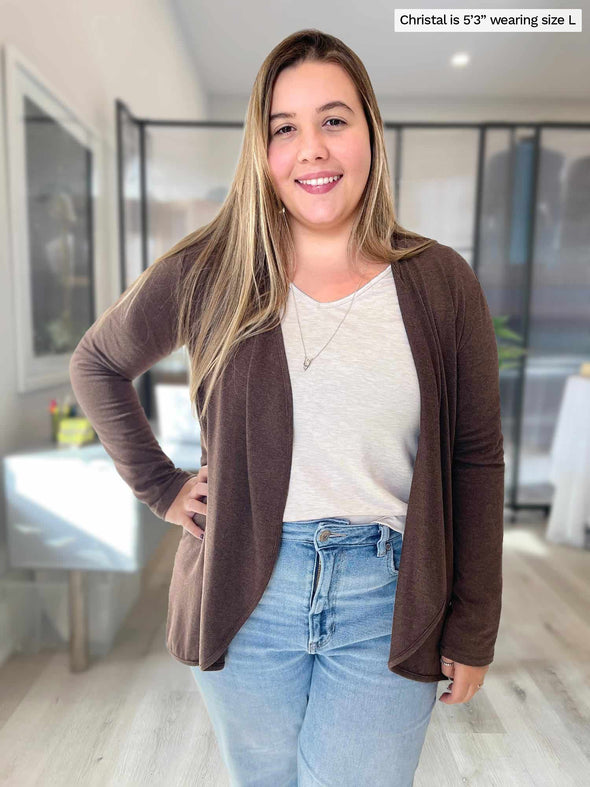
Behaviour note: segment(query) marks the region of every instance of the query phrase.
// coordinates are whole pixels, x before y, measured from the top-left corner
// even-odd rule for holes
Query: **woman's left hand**
[[[453,660],[441,653],[441,656],[445,662],[453,661],[453,665],[446,665],[441,662],[441,670],[452,682],[450,687],[450,691],[442,693],[439,700],[447,704],[457,704],[469,701],[484,683],[484,677],[490,665],[480,667],[465,665]]]

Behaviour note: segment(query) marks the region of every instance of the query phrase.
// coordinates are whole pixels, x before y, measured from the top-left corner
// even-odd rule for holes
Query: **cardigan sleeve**
[[[70,380],[76,399],[95,430],[104,448],[112,459],[118,473],[129,486],[137,499],[146,504],[155,515],[162,519],[184,483],[195,474],[177,468],[161,448],[153,433],[132,381],[177,348],[176,337],[177,310],[175,306],[176,287],[181,273],[182,253],[154,263],[158,267],[148,278],[130,305],[122,300],[135,282],[119,298],[112,307],[87,330],[76,347],[69,363]]]
[[[498,352],[493,322],[481,285],[470,265],[461,257],[461,267],[463,274],[462,321],[457,352],[457,405],[452,460],[453,560],[453,584],[451,601],[440,643],[440,651],[447,657],[467,665],[484,666],[492,662],[501,613],[504,483],[505,468],[501,419]]]

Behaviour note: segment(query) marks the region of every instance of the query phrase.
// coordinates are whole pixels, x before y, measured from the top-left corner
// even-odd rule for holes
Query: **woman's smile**
[[[337,186],[344,176],[341,175],[333,180],[320,178],[319,180],[319,184],[315,185],[307,181],[302,182],[298,180],[295,181],[303,190],[310,194],[324,194],[330,191]]]

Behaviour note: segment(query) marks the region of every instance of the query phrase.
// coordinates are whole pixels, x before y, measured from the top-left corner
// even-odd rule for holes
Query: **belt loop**
[[[377,543],[377,556],[381,557],[386,554],[386,543],[388,539],[389,535],[389,527],[381,523],[378,523],[380,528],[380,537]]]

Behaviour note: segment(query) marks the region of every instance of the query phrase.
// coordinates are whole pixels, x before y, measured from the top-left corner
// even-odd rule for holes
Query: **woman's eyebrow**
[[[319,113],[330,110],[337,107],[340,107],[348,111],[354,115],[354,112],[345,102],[337,100],[336,101],[332,101],[317,108],[315,113]],[[281,112],[279,113],[275,113],[270,116],[270,121],[280,118],[290,119],[296,117],[295,113],[289,113]]]

